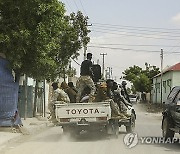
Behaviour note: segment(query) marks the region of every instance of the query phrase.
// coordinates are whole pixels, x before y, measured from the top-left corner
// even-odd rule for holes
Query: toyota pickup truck
[[[55,110],[56,118],[58,122],[58,125],[62,126],[63,132],[64,133],[71,133],[72,135],[76,135],[80,134],[85,131],[100,131],[105,132],[108,134],[112,134],[116,136],[118,135],[119,131],[119,126],[124,125],[126,126],[126,131],[128,132],[132,132],[135,126],[135,116],[136,118],[135,112],[132,106],[128,106],[128,114],[131,114],[130,118],[126,119],[113,119],[111,116],[111,112],[110,101],[106,101],[104,102],[83,103],[77,103],[59,104],[57,101],[55,105]]]

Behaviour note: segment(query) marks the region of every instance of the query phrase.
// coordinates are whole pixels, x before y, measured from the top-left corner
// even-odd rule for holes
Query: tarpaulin
[[[9,68],[9,64],[7,60],[3,58],[0,57],[0,126],[10,126],[14,125],[21,124],[21,121],[19,116],[18,113],[17,105],[18,101],[18,94],[19,84],[14,81],[14,76],[13,78],[12,72]]]

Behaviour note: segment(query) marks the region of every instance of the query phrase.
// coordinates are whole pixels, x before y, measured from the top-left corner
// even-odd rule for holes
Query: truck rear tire
[[[70,131],[68,127],[62,127],[63,131],[63,134],[66,135],[70,133]]]
[[[130,124],[126,126],[126,132],[128,133],[132,133],[134,131],[135,127],[135,116],[133,112],[131,115],[131,117],[129,123]]]
[[[110,121],[109,119],[109,124],[107,126],[107,134],[112,136],[114,138],[118,138],[119,131],[119,127],[118,120],[111,119]]]

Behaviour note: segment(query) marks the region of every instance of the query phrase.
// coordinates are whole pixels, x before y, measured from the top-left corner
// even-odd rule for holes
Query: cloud
[[[176,23],[180,24],[180,13],[178,13],[178,14],[173,17],[172,16],[172,21]]]

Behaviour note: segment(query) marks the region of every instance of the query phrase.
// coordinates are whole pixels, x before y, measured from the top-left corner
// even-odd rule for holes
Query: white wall
[[[180,71],[170,71],[163,74],[162,81],[163,79],[162,94],[163,102],[165,101],[171,89],[175,86],[180,86]],[[161,103],[161,76],[159,76],[153,79],[153,85],[152,96],[153,100],[152,98],[153,103]]]
[[[180,86],[180,72],[178,71],[174,71],[173,74],[173,78],[172,83],[173,87],[176,86]]]

